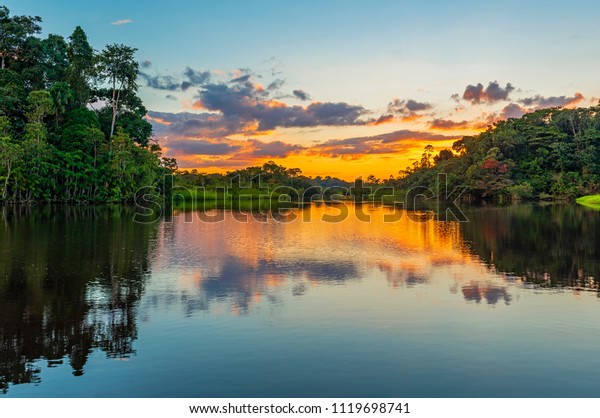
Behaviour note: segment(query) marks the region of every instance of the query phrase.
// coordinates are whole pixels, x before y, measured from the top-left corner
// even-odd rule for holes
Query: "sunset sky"
[[[499,2],[461,1],[306,1],[294,3],[281,1],[234,1],[78,0],[2,0],[12,13],[42,16],[44,35],[55,33],[68,37],[76,25],[82,26],[97,50],[109,43],[121,43],[138,48],[140,95],[149,109],[148,116],[166,156],[176,157],[180,168],[195,168],[207,172],[231,170],[272,160],[288,167],[300,167],[306,176],[328,175],[351,179],[361,175],[390,176],[410,165],[428,143],[441,150],[463,135],[477,133],[492,122],[544,107],[563,106],[587,106],[597,103],[600,96],[600,34],[598,27],[600,4],[596,1],[507,1]]]

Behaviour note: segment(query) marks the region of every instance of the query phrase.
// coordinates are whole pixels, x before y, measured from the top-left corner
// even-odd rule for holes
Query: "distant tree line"
[[[241,188],[252,188],[257,190],[261,189],[265,191],[283,187],[303,191],[310,189],[316,186],[324,188],[349,188],[354,184],[338,178],[329,176],[313,178],[302,174],[302,170],[298,168],[287,168],[272,161],[269,161],[260,166],[252,166],[223,173],[208,173],[199,171],[195,169],[178,171],[175,176],[177,185],[192,189],[198,187],[209,189],[226,189],[233,190]]]
[[[427,146],[421,158],[401,172],[396,183],[398,187],[406,189],[416,186],[435,188],[438,173],[446,173],[450,190],[457,186],[466,186],[471,197],[478,198],[511,199],[571,199],[578,196],[600,192],[600,106],[586,108],[566,109],[556,108],[539,110],[525,115],[521,118],[501,121],[490,127],[484,132],[475,136],[466,136],[454,143],[452,149],[443,149],[436,155],[432,146]]]
[[[137,94],[138,64],[134,57],[136,49],[120,44],[107,45],[102,51],[95,51],[89,43],[85,32],[79,25],[68,38],[53,34],[41,39],[41,18],[36,16],[12,16],[6,7],[0,5],[0,201],[130,201],[141,186],[159,186],[161,176],[176,169],[176,161],[162,157],[160,147],[152,139],[152,126],[144,119],[146,109]]]
[[[303,175],[300,169],[283,167],[271,161],[261,166],[254,166],[221,174],[201,172],[197,170],[177,172],[177,185],[212,189],[238,186],[271,189],[281,186],[291,187],[300,191],[311,190],[319,187],[335,192],[335,188],[349,190],[359,184],[371,191],[382,190],[393,190],[400,198],[407,190],[417,187],[426,187],[436,191],[440,174],[446,174],[448,191],[460,186],[467,188],[466,196],[477,199],[509,200],[514,199],[569,199],[588,194],[600,193],[600,106],[586,108],[568,109],[555,108],[539,110],[525,115],[521,118],[501,121],[476,136],[466,136],[454,143],[451,149],[443,149],[436,153],[432,145],[426,146],[420,158],[414,161],[412,166],[400,171],[398,176],[380,179],[373,175],[350,182],[333,177],[311,177]]]

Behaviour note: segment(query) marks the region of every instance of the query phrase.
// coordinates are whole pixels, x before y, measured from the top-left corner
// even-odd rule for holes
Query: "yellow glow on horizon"
[[[337,177],[350,182],[360,176],[364,178],[371,174],[382,179],[387,179],[390,175],[397,176],[399,171],[408,168],[416,160],[420,160],[424,148],[431,143],[427,141],[411,141],[406,151],[401,153],[365,154],[353,156],[337,157],[315,154],[311,155],[307,153],[293,154],[282,158],[272,157],[265,157],[253,159],[251,164],[242,163],[238,166],[228,166],[218,167],[219,161],[212,158],[207,161],[212,161],[215,166],[211,167],[196,167],[182,168],[182,170],[191,170],[195,168],[198,172],[217,173],[222,173],[244,168],[250,165],[254,166],[261,165],[271,160],[288,168],[300,168],[303,174],[310,177],[325,176]],[[455,140],[439,141],[433,143],[436,153],[443,149],[451,148]]]

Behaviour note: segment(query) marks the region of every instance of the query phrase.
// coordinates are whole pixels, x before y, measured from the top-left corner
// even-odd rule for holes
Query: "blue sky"
[[[435,143],[436,148],[448,146],[456,135],[472,133],[488,122],[503,117],[506,106],[527,111],[547,104],[590,105],[600,94],[600,35],[597,29],[600,3],[592,1],[508,1],[485,4],[479,1],[386,1],[371,2],[341,1],[305,1],[296,3],[277,1],[112,1],[21,0],[2,2],[15,14],[41,15],[45,34],[54,33],[68,36],[76,25],[82,26],[97,50],[109,43],[122,43],[139,48],[137,59],[153,63],[143,70],[148,76],[181,78],[185,68],[211,72],[213,83],[227,83],[236,76],[249,75],[258,88],[279,79],[281,86],[260,100],[307,108],[310,103],[341,103],[365,109],[358,120],[325,122],[321,118],[301,126],[288,121],[266,131],[250,129],[250,119],[238,133],[230,130],[225,138],[204,130],[195,134],[177,132],[177,124],[157,126],[157,135],[163,135],[166,151],[178,156],[182,166],[221,170],[257,161],[259,157],[304,162],[303,170],[313,175],[332,162],[345,163],[342,175],[357,175],[365,171],[394,174],[407,165],[427,138],[391,150],[361,147],[354,155],[314,152],[311,145],[346,139],[371,138],[406,130],[448,135],[448,140]],[[142,79],[140,94],[150,110],[165,116],[184,112],[228,117],[227,110],[214,106],[197,106],[203,87],[174,92],[149,87]],[[395,99],[429,104],[416,119],[407,118],[407,110],[382,125],[366,122],[389,114],[390,105]],[[172,138],[184,141],[201,141],[221,144],[213,149],[232,149],[230,154],[180,154]],[[508,96],[483,96],[475,102],[463,98],[468,86],[482,85],[484,90],[494,81],[509,91]],[[257,143],[268,145],[275,140],[290,146],[269,146],[282,152],[272,154],[255,149]],[[292,93],[296,89],[308,94],[311,101],[300,101]],[[458,128],[451,132],[436,130],[434,126]],[[434,120],[448,120],[454,124],[433,124]],[[117,26],[112,22],[132,20]],[[262,117],[251,115],[258,124]],[[526,100],[540,96],[536,103]]]

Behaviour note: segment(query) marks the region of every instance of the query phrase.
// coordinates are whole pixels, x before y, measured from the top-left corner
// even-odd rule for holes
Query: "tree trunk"
[[[7,178],[6,176],[3,192],[3,199],[6,199],[8,195],[8,184],[12,171],[12,162],[10,161],[8,161],[7,168]]]
[[[8,192],[8,183],[10,175],[10,171],[9,171],[5,180],[5,182],[3,190],[3,199],[6,199]]]
[[[123,87],[123,83],[122,82],[119,88],[120,89],[116,89],[116,85],[114,81],[113,83],[112,106],[113,115],[112,113],[112,119],[110,137],[112,138],[113,135],[116,122],[116,118],[118,110],[118,106],[120,99],[120,93]]]
[[[112,101],[112,120],[111,124],[110,137],[111,139],[114,133],[114,128],[116,120],[116,111],[117,109],[115,99],[116,101],[116,79],[113,78],[113,82]]]
[[[110,135],[111,139],[114,133],[114,129],[116,121],[116,117],[117,109],[116,104],[113,100],[112,113],[112,119],[111,126]]]

